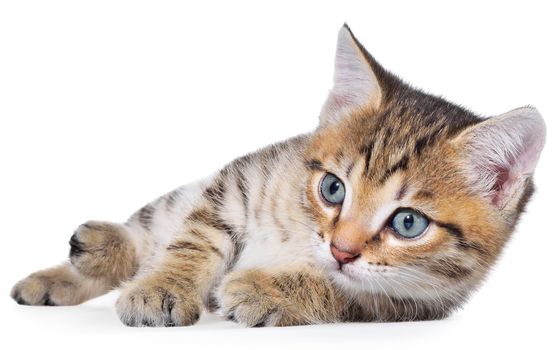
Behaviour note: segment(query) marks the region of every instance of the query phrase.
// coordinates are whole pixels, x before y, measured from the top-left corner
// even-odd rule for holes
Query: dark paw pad
[[[50,306],[58,306],[57,304],[52,301],[48,292],[45,292],[45,294],[37,299],[35,296],[35,300],[31,299],[32,300],[26,300],[22,295],[21,291],[19,290],[15,290],[11,293],[11,297],[15,300],[17,304],[22,305],[27,305]]]
[[[70,246],[70,257],[78,257],[84,253],[85,252],[84,245],[83,243],[79,241],[77,237],[77,233],[74,233],[71,237],[71,238],[69,242]]]
[[[21,293],[18,291],[14,292],[13,292],[11,296],[15,300],[17,304],[22,305],[28,305],[28,303],[21,297]]]

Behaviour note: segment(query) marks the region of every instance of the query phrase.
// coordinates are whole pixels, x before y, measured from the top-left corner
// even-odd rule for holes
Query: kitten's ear
[[[345,24],[339,31],[338,38],[335,61],[334,85],[321,111],[320,120],[321,126],[339,121],[341,117],[353,109],[358,109],[370,107],[377,108],[381,102],[382,93],[379,81],[375,74],[372,65],[376,63],[371,56],[357,40],[352,33],[349,27]]]
[[[519,198],[527,180],[532,175],[544,145],[546,136],[546,127],[543,119],[537,109],[530,107],[523,107],[511,111],[497,117],[491,118],[469,128],[459,135],[454,141],[459,143],[462,153],[462,164],[472,188],[490,200],[497,208],[504,209],[514,199]]]

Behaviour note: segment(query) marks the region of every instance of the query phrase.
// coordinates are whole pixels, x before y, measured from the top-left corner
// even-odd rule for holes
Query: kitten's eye
[[[345,189],[344,185],[340,179],[334,175],[330,173],[326,173],[326,175],[324,176],[320,185],[320,189],[321,195],[325,201],[331,204],[336,205],[340,204],[344,201],[345,195]]]
[[[420,236],[426,229],[429,224],[429,220],[421,214],[411,209],[398,209],[396,213],[393,217],[391,224],[392,228],[401,236],[407,238],[414,238]]]

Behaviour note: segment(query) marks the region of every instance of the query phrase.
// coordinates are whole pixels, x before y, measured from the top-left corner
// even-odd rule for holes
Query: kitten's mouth
[[[345,265],[339,264],[339,266],[336,270],[336,272],[341,274],[347,277],[352,278],[352,277],[348,270],[347,271],[347,267],[345,271]]]
[[[392,272],[387,266],[372,268],[369,266],[365,268],[351,263],[343,264],[336,261],[336,265],[332,269],[334,274],[342,275],[343,276],[354,281],[359,281],[363,278],[361,278],[364,273],[374,275],[380,274],[386,276]]]
[[[334,272],[338,274],[342,275],[350,279],[355,280],[357,280],[356,279],[349,270],[349,264],[343,264],[339,262],[336,262],[336,267],[334,268]]]
[[[336,280],[343,281],[346,283],[350,283],[353,285],[356,283],[360,283],[360,278],[356,274],[351,271],[350,272],[350,268],[351,267],[346,264],[339,264],[339,266],[334,269],[331,273]]]
[[[345,276],[349,278],[354,280],[356,279],[349,270],[349,266],[346,264],[342,264],[338,263],[338,267],[335,270],[336,272]]]

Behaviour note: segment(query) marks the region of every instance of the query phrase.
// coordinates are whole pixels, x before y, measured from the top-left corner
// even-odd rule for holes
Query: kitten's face
[[[346,27],[339,34],[334,87],[322,111],[321,122],[306,153],[309,172],[305,196],[309,211],[317,226],[315,254],[320,263],[340,285],[353,292],[381,293],[393,297],[432,301],[449,308],[459,305],[480,282],[501,251],[532,192],[531,176],[544,143],[545,129],[542,119],[534,108],[523,108],[486,120],[441,99],[410,88],[380,66],[355,39]]]
[[[508,233],[503,220],[487,200],[468,191],[467,181],[460,173],[457,151],[446,135],[448,127],[422,125],[421,118],[413,118],[401,110],[380,121],[373,112],[355,116],[352,122],[322,129],[317,133],[309,150],[310,174],[306,193],[316,222],[321,243],[316,253],[320,260],[336,280],[350,289],[379,292],[402,297],[420,297],[433,294],[433,288],[447,289],[478,281],[499,252]],[[333,249],[342,251],[342,262],[337,261]],[[432,139],[429,143],[421,141],[431,135]]]

